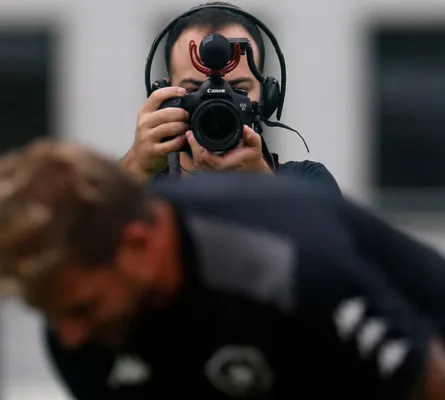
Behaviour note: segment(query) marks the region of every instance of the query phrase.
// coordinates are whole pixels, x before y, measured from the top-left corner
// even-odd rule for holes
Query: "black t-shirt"
[[[313,398],[338,395],[345,399],[404,399],[404,394],[424,371],[428,343],[442,325],[445,262],[436,254],[402,235],[365,211],[312,184],[283,178],[237,174],[214,174],[174,182],[166,181],[152,185],[151,192],[169,201],[176,211],[184,239],[184,258],[187,274],[185,289],[180,299],[171,309],[141,319],[141,325],[125,350],[118,355],[90,346],[75,352],[65,352],[49,332],[49,346],[57,368],[77,399],[119,399],[174,398],[190,396],[212,399],[268,399]]]
[[[277,175],[281,176],[285,176],[296,179],[298,181],[302,179],[322,186],[325,190],[330,192],[334,195],[342,196],[340,188],[337,182],[331,173],[323,163],[307,160],[302,161],[291,161],[279,164],[278,163]],[[168,168],[156,177],[160,179],[179,176],[175,174],[170,176],[170,170]]]

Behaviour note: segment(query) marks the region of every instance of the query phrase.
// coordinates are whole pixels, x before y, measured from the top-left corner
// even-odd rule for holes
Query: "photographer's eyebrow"
[[[248,77],[241,77],[231,80],[227,81],[231,86],[235,86],[240,84],[243,83],[247,83],[250,85],[254,84],[253,83],[253,79]],[[191,85],[198,87],[205,81],[198,80],[191,78],[186,78],[181,80],[179,86],[184,86],[188,84]]]

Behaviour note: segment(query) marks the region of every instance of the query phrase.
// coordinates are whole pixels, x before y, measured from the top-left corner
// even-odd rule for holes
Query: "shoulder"
[[[323,163],[307,160],[302,161],[292,161],[280,164],[279,175],[295,176],[299,176],[308,181],[320,184],[327,190],[341,196],[341,191],[339,185],[332,174]]]
[[[328,177],[331,179],[335,180],[324,164],[308,160],[302,161],[291,161],[281,164],[279,170],[280,174],[287,174],[285,175],[294,174],[298,174],[303,175],[306,177],[313,178]]]
[[[200,280],[208,289],[215,289],[247,297],[259,303],[273,304],[283,311],[291,308],[294,303],[292,285],[297,256],[296,243],[290,235],[293,226],[283,226],[268,215],[264,215],[264,221],[254,224],[248,210],[236,218],[217,218],[207,215],[196,215],[183,219],[193,244],[194,254],[198,261]]]

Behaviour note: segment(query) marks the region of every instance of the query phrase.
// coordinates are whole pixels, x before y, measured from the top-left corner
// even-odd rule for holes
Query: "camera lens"
[[[205,148],[212,151],[228,151],[237,145],[241,139],[243,124],[240,114],[234,105],[226,100],[218,99],[212,99],[201,104],[196,110],[192,117],[191,126],[197,141]]]
[[[203,136],[205,136],[209,141],[218,142],[218,143],[227,141],[228,137],[233,136],[233,132],[237,132],[237,119],[233,117],[233,111],[223,106],[218,107],[213,107],[208,109],[201,115],[200,122],[200,128]]]

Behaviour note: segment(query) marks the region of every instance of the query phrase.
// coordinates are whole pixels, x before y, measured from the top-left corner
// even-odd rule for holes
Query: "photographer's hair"
[[[265,56],[265,46],[261,32],[255,24],[247,18],[241,15],[235,13],[229,10],[214,8],[204,8],[189,16],[178,20],[169,33],[167,37],[165,48],[165,61],[168,72],[171,73],[171,55],[173,47],[183,32],[192,28],[201,28],[208,29],[209,32],[217,32],[222,29],[231,26],[238,25],[243,27],[250,35],[258,47],[259,54],[258,67],[261,72],[264,70]],[[240,8],[225,1],[213,1],[201,5],[226,5],[236,8]]]
[[[45,142],[39,142],[0,158],[0,282],[12,281],[30,303],[48,278],[59,268],[77,263],[87,267],[106,265],[112,261],[125,225],[134,220],[152,220],[144,188],[114,162],[81,147]]]

